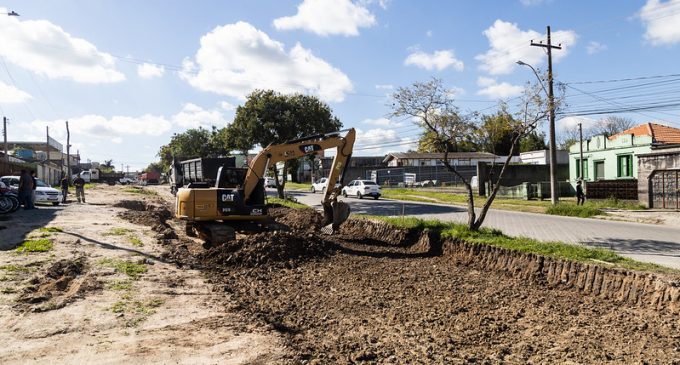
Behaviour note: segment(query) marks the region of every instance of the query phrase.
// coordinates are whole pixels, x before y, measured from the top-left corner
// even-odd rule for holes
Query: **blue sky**
[[[50,134],[65,144],[64,120],[69,120],[73,145],[86,160],[101,161],[112,158],[117,166],[124,164],[135,170],[146,166],[172,134],[192,127],[230,124],[235,108],[253,88],[269,88],[285,92],[306,92],[326,101],[345,126],[359,129],[355,155],[377,155],[409,148],[420,132],[410,121],[387,120],[389,94],[399,87],[438,76],[454,91],[461,110],[493,113],[497,100],[512,100],[526,82],[535,78],[531,70],[513,63],[519,59],[545,70],[547,60],[542,50],[528,43],[544,39],[546,24],[552,27],[554,43],[561,43],[564,49],[555,51],[555,80],[573,84],[566,99],[575,114],[586,110],[609,111],[653,102],[673,93],[673,82],[680,54],[680,0],[615,1],[539,0],[465,1],[345,0],[197,1],[159,0],[39,1],[23,0],[0,2],[0,14],[15,10],[21,17],[0,16],[0,113],[10,118],[9,140],[44,140],[45,126],[50,126]],[[609,87],[640,85],[641,80],[596,84],[576,84],[585,81],[610,80],[654,76],[646,99],[636,99],[635,86],[626,92],[595,99],[580,92],[598,92]],[[640,123],[655,120],[678,127],[678,111],[671,106],[623,115]],[[558,122],[558,132],[580,121],[587,125],[609,114],[569,115]]]

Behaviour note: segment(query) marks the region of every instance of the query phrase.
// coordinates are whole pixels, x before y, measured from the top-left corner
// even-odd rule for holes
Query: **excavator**
[[[264,183],[264,176],[267,168],[279,162],[295,159],[335,147],[337,151],[328,178],[328,186],[335,186],[336,181],[341,181],[351,156],[356,135],[355,128],[344,131],[303,137],[280,144],[271,144],[258,153],[247,168],[239,168],[223,166],[218,169],[216,178],[212,186],[202,183],[193,183],[184,188],[179,188],[176,195],[175,216],[181,220],[186,221],[186,233],[191,236],[199,236],[206,241],[206,247],[224,244],[236,238],[236,232],[252,232],[273,230],[281,228],[269,217],[265,200],[266,195]],[[324,214],[322,233],[333,234],[349,216],[349,206],[345,203],[336,200],[340,192],[335,189],[326,189],[321,201]]]

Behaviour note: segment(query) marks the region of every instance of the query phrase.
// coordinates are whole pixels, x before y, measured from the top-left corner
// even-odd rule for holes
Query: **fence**
[[[626,180],[602,180],[591,182],[586,182],[586,197],[593,199],[602,199],[613,198],[627,200],[638,200],[638,183],[637,179],[628,179]]]
[[[513,186],[501,186],[498,191],[497,196],[499,197],[511,199],[523,199],[527,200],[532,199],[550,199],[550,182],[539,182],[535,183],[525,182],[521,184]],[[575,190],[571,184],[571,183],[564,181],[558,181],[559,191],[559,197],[571,197],[575,196]]]
[[[403,184],[414,181],[416,182],[431,182],[431,185],[446,186],[462,184],[461,179],[452,172],[445,166],[402,166],[404,167],[387,168],[365,171],[365,178],[374,180],[380,185],[394,185]],[[456,166],[455,168],[469,183],[473,175],[474,177],[477,173],[477,166]],[[415,178],[412,177],[415,173]]]

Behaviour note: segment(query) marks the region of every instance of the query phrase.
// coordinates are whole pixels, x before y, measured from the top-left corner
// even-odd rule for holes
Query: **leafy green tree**
[[[516,122],[506,108],[503,108],[493,115],[483,116],[481,124],[477,130],[479,137],[479,148],[483,151],[503,156],[507,156],[512,151],[516,155],[520,152],[512,147],[515,136],[513,126]]]
[[[530,133],[520,140],[519,144],[519,152],[524,152],[540,150],[544,150],[548,148],[545,141],[546,137],[544,133],[539,133],[535,131]]]
[[[104,160],[104,163],[100,164],[99,169],[104,172],[110,172],[114,171],[114,169],[113,160],[111,159],[109,160]]]
[[[270,90],[255,90],[248,96],[244,105],[237,108],[234,122],[226,128],[228,144],[233,148],[245,152],[252,149],[257,145],[264,147],[309,135],[338,131],[342,125],[338,118],[334,116],[329,106],[313,96],[297,94],[291,95],[286,95]],[[297,168],[297,161],[284,162],[283,175],[280,185],[276,170],[275,174],[279,197],[284,198],[283,192],[289,167]]]
[[[175,133],[168,144],[161,147],[158,154],[163,170],[167,170],[172,162],[173,158],[182,160],[191,158],[206,157],[217,157],[229,154],[231,148],[226,142],[226,129],[219,130],[213,126],[211,131],[201,127],[194,129],[189,129],[181,133]]]
[[[145,172],[155,172],[162,173],[166,171],[166,167],[160,162],[152,162],[142,171]]]

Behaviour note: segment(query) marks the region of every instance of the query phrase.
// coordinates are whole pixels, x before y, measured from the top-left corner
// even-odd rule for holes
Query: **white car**
[[[381,189],[379,185],[373,181],[369,180],[352,180],[347,186],[343,187],[342,192],[343,197],[354,196],[361,199],[365,196],[371,196],[375,199],[378,199],[381,195]]]
[[[309,190],[313,193],[315,193],[318,191],[323,193],[326,189],[328,184],[328,178],[323,177],[317,180],[316,182],[312,183],[311,189]],[[341,186],[339,182],[335,184],[336,188],[338,188]]]
[[[272,177],[265,177],[264,180],[264,184],[265,188],[270,187],[276,187],[276,182],[274,178]]]
[[[51,187],[40,179],[36,179],[37,188],[35,194],[35,203],[51,203],[56,206],[59,205],[62,200],[62,194],[60,190],[55,189]],[[18,191],[20,176],[2,176],[0,180],[8,186],[14,191]]]

